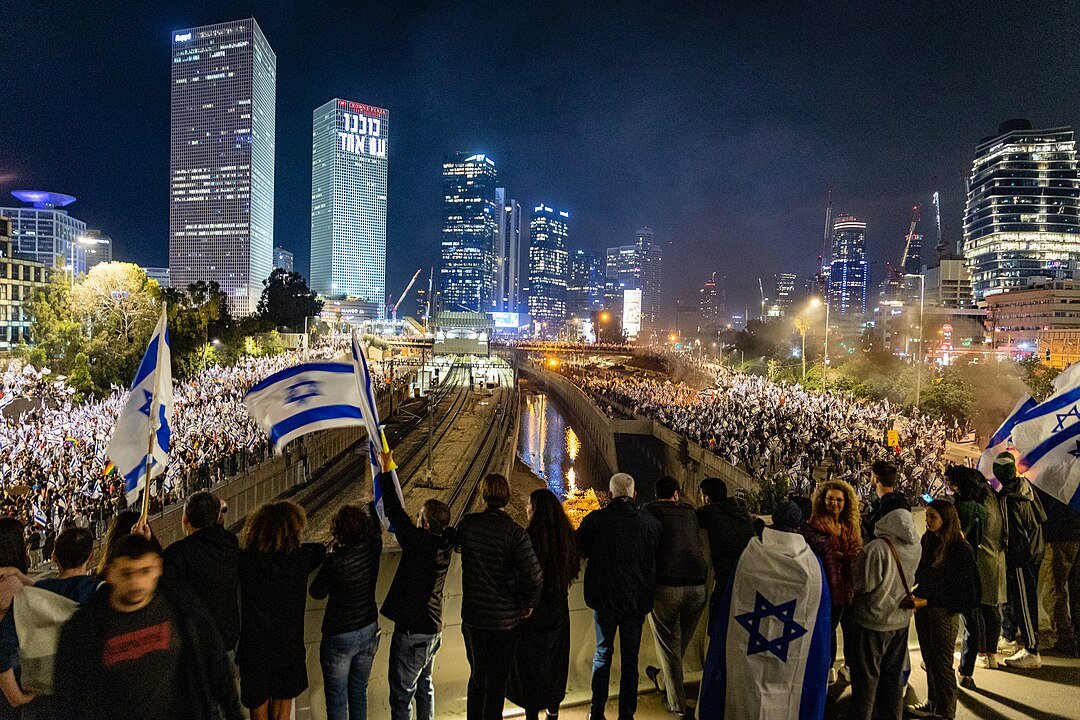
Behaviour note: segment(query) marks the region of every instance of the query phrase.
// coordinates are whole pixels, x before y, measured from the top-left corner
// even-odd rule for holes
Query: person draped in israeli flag
[[[714,633],[708,646],[697,716],[702,720],[820,720],[824,714],[831,649],[831,599],[821,563],[793,526],[780,531],[765,527],[760,538],[754,537],[745,549],[713,619]]]
[[[168,460],[173,412],[173,394],[170,345],[166,319],[166,308],[163,304],[160,318],[155,328],[128,395],[116,421],[107,454],[124,479],[127,502],[133,504],[149,479],[156,477],[165,471]]]
[[[993,476],[993,461],[997,455],[1013,447],[1012,432],[1015,426],[1039,403],[1029,395],[1020,399],[1001,425],[990,439],[987,446],[981,454],[978,462],[977,468],[996,490],[1000,488],[1000,482]]]
[[[268,436],[276,453],[280,454],[291,440],[313,431],[354,426],[366,426],[353,364],[344,362],[312,362],[293,366],[272,374],[250,388],[243,399],[251,416]]]
[[[1018,454],[1017,471],[1036,487],[1074,509],[1080,511],[1080,363],[1076,363],[1064,371],[1053,383],[1055,391],[1049,398],[1024,414],[1012,429],[1012,439]]]
[[[369,440],[369,455],[371,464],[373,484],[373,494],[377,513],[384,528],[390,528],[385,512],[381,485],[375,479],[377,472],[390,473],[400,504],[403,505],[402,494],[396,472],[396,464],[390,467],[380,467],[380,459],[389,449],[385,436],[379,425],[379,416],[372,377],[366,354],[354,329],[352,333],[351,351],[356,380]]]

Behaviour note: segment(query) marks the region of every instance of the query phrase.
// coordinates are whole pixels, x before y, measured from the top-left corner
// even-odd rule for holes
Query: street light
[[[802,379],[805,383],[806,375],[806,347],[805,342],[806,338],[806,334],[809,329],[809,324],[806,319],[800,315],[795,317],[795,326],[801,337],[801,351]],[[808,304],[808,309],[816,309],[820,304],[820,299],[816,297],[812,297]]]
[[[919,325],[919,332],[918,355],[916,366],[916,409],[920,409],[921,395],[921,378],[923,363],[923,325],[924,303],[925,279],[925,274],[910,274],[909,277],[918,277],[920,281]]]

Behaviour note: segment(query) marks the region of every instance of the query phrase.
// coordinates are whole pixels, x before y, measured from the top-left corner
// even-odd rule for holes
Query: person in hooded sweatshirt
[[[852,577],[856,592],[849,635],[850,646],[845,646],[846,659],[851,670],[852,697],[847,720],[902,720],[904,707],[903,702],[909,628],[913,617],[913,609],[901,606],[912,584],[921,558],[921,544],[910,510],[898,507],[877,518],[874,524],[874,538],[863,547],[856,561]]]
[[[1006,570],[1006,590],[1011,619],[1019,632],[1020,646],[1014,645],[1014,629],[1003,622],[1003,643],[999,643],[998,651],[1014,650],[1013,654],[1005,659],[1006,666],[1019,669],[1038,669],[1041,665],[1038,643],[1038,576],[1044,549],[1042,526],[1046,519],[1045,511],[1027,479],[1018,474],[1014,456],[1007,451],[996,456],[993,465],[994,475],[1002,484],[998,499],[1003,519],[1003,535]]]

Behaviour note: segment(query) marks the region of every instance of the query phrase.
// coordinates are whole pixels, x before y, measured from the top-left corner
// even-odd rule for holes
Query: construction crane
[[[412,288],[422,270],[422,267],[415,272],[405,289],[401,294],[396,303],[392,306],[391,311],[392,321],[396,322],[396,316],[398,308],[409,292]]]
[[[912,218],[908,234],[906,236],[906,242],[903,254],[901,260],[900,270],[902,275],[908,275],[907,267],[912,241],[916,233],[917,226],[921,219],[921,205],[917,203],[912,207]]]

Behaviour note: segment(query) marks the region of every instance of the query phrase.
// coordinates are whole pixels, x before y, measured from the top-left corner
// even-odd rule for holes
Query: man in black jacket
[[[634,479],[626,473],[616,473],[609,482],[612,501],[605,507],[590,513],[583,519],[578,531],[581,554],[588,559],[584,579],[585,604],[593,609],[597,641],[592,672],[591,720],[602,720],[609,693],[609,684],[616,634],[620,636],[621,660],[619,720],[630,720],[637,710],[638,658],[642,628],[646,616],[653,608],[656,586],[656,555],[663,527],[655,517],[637,508],[634,502],[635,488]]]
[[[470,720],[501,720],[518,627],[522,619],[528,618],[539,601],[542,588],[542,572],[528,533],[502,510],[510,501],[511,491],[507,478],[497,474],[488,474],[481,483],[481,493],[487,508],[484,512],[467,514],[458,525],[456,547],[462,557],[462,629],[471,670],[468,686],[467,713]]]
[[[699,538],[700,530],[695,508],[682,500],[679,483],[669,475],[658,479],[655,486],[656,501],[645,506],[644,510],[661,522],[662,532],[656,562],[656,595],[650,618],[660,667],[646,667],[646,674],[666,696],[666,709],[678,715],[686,715],[686,695],[683,676],[683,658],[696,630],[706,603],[706,588],[707,567]]]
[[[709,477],[702,480],[700,487],[703,505],[697,511],[698,523],[707,533],[714,576],[714,587],[711,597],[709,618],[710,628],[717,607],[744,549],[755,534],[754,523],[748,511],[732,498],[728,498],[726,484],[719,478]]]
[[[410,720],[410,705],[416,697],[416,720],[434,720],[434,687],[431,680],[433,661],[440,646],[442,627],[443,590],[455,543],[455,530],[450,526],[450,508],[441,501],[430,499],[425,502],[414,524],[402,505],[393,483],[393,476],[388,472],[377,475],[384,500],[384,509],[402,552],[395,575],[380,612],[395,623],[389,658],[391,720]],[[392,454],[385,453],[379,465],[384,468],[394,468]]]
[[[230,665],[217,630],[205,607],[180,584],[162,580],[162,559],[156,544],[139,534],[126,535],[110,548],[105,573],[107,583],[62,628],[56,657],[55,694],[58,717],[68,720],[212,720],[220,711],[226,720],[239,720],[243,718]]]
[[[1036,488],[1036,493],[1043,505],[1047,518],[1043,527],[1052,582],[1048,599],[1050,604],[1049,613],[1056,636],[1053,651],[1066,656],[1080,656],[1080,512]]]
[[[182,522],[186,537],[171,544],[164,552],[164,567],[167,574],[187,585],[194,595],[206,605],[221,635],[222,641],[228,651],[235,651],[240,629],[238,558],[239,546],[237,536],[223,526],[222,502],[209,492],[199,491],[190,496],[185,505]]]
[[[891,462],[884,460],[876,460],[871,467],[871,485],[875,496],[869,504],[869,508],[862,518],[861,527],[864,545],[875,539],[874,528],[877,521],[895,509],[911,510],[910,502],[903,494],[895,490],[898,477],[897,467]]]

